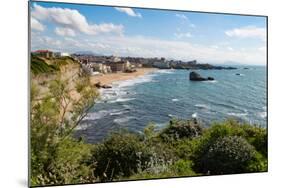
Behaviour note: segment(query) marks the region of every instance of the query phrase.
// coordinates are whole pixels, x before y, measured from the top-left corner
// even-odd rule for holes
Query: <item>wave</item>
[[[203,83],[217,83],[219,81],[215,80],[205,80],[207,81],[203,81]]]
[[[108,115],[113,116],[120,115],[128,112],[128,110],[120,110],[122,111],[114,112],[113,112]]]
[[[177,116],[172,114],[168,114],[168,117],[172,118],[176,118]]]
[[[113,109],[109,110],[101,110],[96,112],[92,112],[88,114],[87,115],[83,120],[96,120],[101,119],[109,115],[111,115],[115,113],[125,113],[125,111],[124,110],[116,109]]]
[[[238,113],[231,112],[227,113],[229,116],[242,117],[244,117],[248,115],[247,113]]]
[[[110,103],[123,102],[125,102],[135,100],[135,98],[117,98],[116,100],[112,100],[107,103]]]
[[[180,99],[175,99],[177,98],[171,100],[174,102],[180,101],[178,100]]]
[[[113,84],[114,86],[123,88],[124,87],[129,87],[134,86],[134,85],[143,83],[150,82],[152,81],[154,76],[156,75],[152,74],[145,74],[147,75],[139,76],[139,77],[128,80],[120,81],[113,82]]]
[[[159,69],[161,70],[157,70],[156,73],[169,74],[173,74],[175,71],[175,69]]]
[[[267,112],[265,111],[263,112],[259,112],[258,114],[261,118],[265,119],[267,116]]]
[[[127,122],[132,119],[135,119],[135,117],[127,116],[129,117],[124,117],[115,119],[112,121],[118,124],[126,123]]]
[[[210,107],[208,105],[202,104],[195,104],[194,106],[200,109],[209,109]]]

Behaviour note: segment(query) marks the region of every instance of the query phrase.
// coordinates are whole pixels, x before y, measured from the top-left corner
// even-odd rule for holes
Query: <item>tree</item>
[[[94,106],[95,102],[98,97],[98,93],[96,89],[90,82],[89,78],[85,76],[78,77],[76,81],[63,80],[59,74],[57,78],[49,82],[47,88],[39,88],[33,82],[31,86],[31,183],[33,186],[37,185],[60,184],[91,182],[95,179],[92,174],[94,163],[89,161],[91,156],[91,152],[92,146],[84,143],[83,141],[78,141],[73,138],[72,134],[75,129],[87,114],[90,108]],[[46,92],[40,94],[40,89]]]

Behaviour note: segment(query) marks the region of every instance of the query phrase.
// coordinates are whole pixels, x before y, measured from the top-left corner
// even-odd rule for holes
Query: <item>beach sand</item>
[[[137,72],[129,73],[122,73],[124,72],[117,73],[113,73],[101,75],[91,76],[91,82],[95,84],[96,83],[101,82],[99,83],[109,85],[116,81],[121,81],[128,80],[144,75],[155,71],[159,69],[153,68],[139,68],[138,67]]]

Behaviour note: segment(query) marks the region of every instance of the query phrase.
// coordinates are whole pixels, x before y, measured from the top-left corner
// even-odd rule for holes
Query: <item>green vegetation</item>
[[[103,181],[112,180],[123,177],[128,177],[138,172],[138,170],[146,169],[150,160],[153,156],[153,154],[138,135],[128,133],[124,132],[120,132],[118,133],[114,133],[103,143],[98,145],[93,152],[93,161],[97,161],[97,166],[95,170],[95,174]]]
[[[77,63],[72,57],[66,57],[54,58],[46,60],[46,59],[39,57],[35,55],[31,55],[31,72],[35,75],[41,74],[44,73],[55,73],[60,70],[60,68],[61,66],[70,64]],[[47,63],[47,61],[50,62],[52,63]]]
[[[51,73],[55,72],[59,70],[59,67],[55,65],[49,65],[42,59],[36,56],[32,55],[31,58],[31,72],[36,75],[42,73]]]
[[[77,84],[79,87],[79,93],[81,96],[81,100],[76,100],[71,97],[70,92],[69,84],[65,81],[58,77],[49,84],[49,93],[41,99],[39,95],[39,89],[32,83],[31,90],[31,186],[40,185],[63,184],[93,182],[94,178],[92,175],[94,167],[94,162],[90,160],[91,158],[92,145],[86,144],[81,140],[79,141],[71,137],[74,129],[85,116],[88,110],[93,106],[98,95],[96,89],[92,87],[88,78],[82,77],[78,79]]]
[[[138,134],[123,130],[111,133],[102,143],[94,144],[86,144],[83,139],[75,139],[72,133],[93,106],[98,96],[96,88],[92,86],[88,77],[81,75],[76,79],[75,84],[61,78],[58,73],[58,77],[41,87],[48,87],[43,96],[40,96],[40,88],[35,84],[31,85],[31,186],[42,185],[67,184],[101,182],[134,179],[142,179],[172,177],[254,172],[262,172],[267,171],[267,130],[263,128],[233,120],[229,120],[218,123],[214,123],[208,128],[204,128],[200,122],[195,119],[189,120],[182,120],[172,119],[164,130],[156,131],[152,122],[144,130],[144,134]],[[79,94],[79,99],[72,96],[70,92]]]

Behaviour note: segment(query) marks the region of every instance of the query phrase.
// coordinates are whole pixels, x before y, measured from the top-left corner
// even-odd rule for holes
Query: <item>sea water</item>
[[[212,122],[233,118],[263,127],[267,127],[267,82],[266,67],[262,66],[249,66],[246,68],[241,66],[234,70],[195,70],[204,77],[214,77],[215,81],[209,81],[195,82],[189,80],[189,70],[158,70],[152,73],[130,80],[115,82],[111,89],[104,89],[100,90],[101,98],[87,116],[77,129],[75,135],[84,137],[88,142],[93,143],[98,142],[105,138],[109,133],[120,128],[141,133],[147,124],[153,122],[160,129],[166,126],[171,118],[188,119],[196,117],[202,121],[205,126],[209,126]]]

